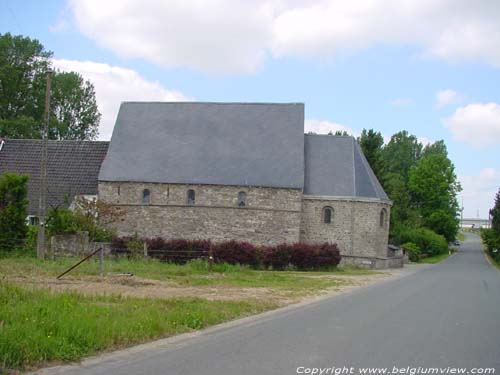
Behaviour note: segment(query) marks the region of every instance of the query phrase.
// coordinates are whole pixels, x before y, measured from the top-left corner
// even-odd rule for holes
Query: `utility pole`
[[[37,242],[37,255],[39,259],[45,259],[45,233],[46,209],[47,187],[47,174],[48,152],[48,137],[50,109],[51,80],[52,76],[52,69],[47,70],[46,85],[45,102],[44,123],[42,137],[42,145],[40,165],[40,190],[39,201],[38,216],[39,220]]]

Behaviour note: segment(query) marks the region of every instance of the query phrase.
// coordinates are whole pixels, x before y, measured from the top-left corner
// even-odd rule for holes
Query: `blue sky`
[[[25,1],[1,0],[0,32],[26,35],[40,40],[47,49],[54,52],[54,65],[60,70],[75,70],[94,83],[99,106],[102,113],[101,139],[109,139],[119,103],[126,100],[174,100],[272,102],[304,102],[306,110],[306,129],[318,132],[345,129],[356,135],[364,128],[374,128],[387,137],[404,128],[425,142],[444,139],[463,186],[464,213],[466,217],[486,217],[500,182],[500,6],[495,1],[425,0],[395,3],[388,0],[351,2],[334,0],[256,0],[251,2],[234,0],[194,1],[108,1],[86,0]]]

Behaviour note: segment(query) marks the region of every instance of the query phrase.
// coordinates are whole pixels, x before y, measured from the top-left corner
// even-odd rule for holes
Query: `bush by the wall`
[[[259,258],[257,250],[255,246],[246,242],[238,242],[233,240],[226,242],[218,243],[212,245],[212,249],[214,260],[218,263],[249,265],[256,268],[259,264]]]
[[[263,265],[267,268],[271,268],[275,270],[283,270],[289,266],[293,250],[293,244],[288,244],[284,243],[276,246],[271,246],[263,248]]]
[[[257,247],[247,242],[230,241],[215,243],[204,240],[165,240],[160,237],[145,239],[140,239],[136,236],[133,237],[115,237],[111,242],[110,246],[112,254],[125,254],[129,256],[142,253],[143,245],[146,241],[149,256],[173,263],[183,263],[189,260],[208,256],[211,249],[215,263],[221,263],[246,265],[256,268],[271,268],[275,270],[282,270],[291,266],[300,270],[330,268],[338,265],[340,261],[340,252],[335,244],[306,244],[302,243],[288,244],[284,243],[276,246]]]
[[[402,249],[403,247],[407,252],[410,261],[417,262],[419,259],[421,252],[420,247],[416,244],[411,242],[407,242],[402,245]]]
[[[442,254],[448,252],[448,244],[445,238],[441,235],[437,234],[431,230],[426,228],[419,228],[415,229],[411,228],[400,227],[397,231],[393,233],[392,242],[397,245],[399,245],[410,242],[416,244],[419,248],[422,254],[425,254],[431,256]]]

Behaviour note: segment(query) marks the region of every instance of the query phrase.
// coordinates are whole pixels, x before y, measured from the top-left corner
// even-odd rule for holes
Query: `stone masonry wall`
[[[283,242],[295,242],[299,240],[302,200],[302,192],[297,189],[265,188],[253,187],[206,185],[189,185],[171,184],[99,182],[99,199],[110,204],[120,206],[126,213],[111,225],[116,228],[119,235],[131,235],[135,233],[148,237],[160,236],[167,239],[210,239],[214,241],[222,241],[234,239],[259,244],[275,244]],[[195,202],[193,206],[187,204],[187,192],[190,188],[195,191]],[[238,207],[238,192],[246,192],[246,207]],[[144,188],[150,190],[150,204],[141,203]]]
[[[331,198],[323,197],[312,197],[304,196],[303,203],[303,213],[301,223],[300,240],[306,242],[328,242],[337,243],[342,254],[372,257],[387,257],[387,248],[390,211],[390,205],[384,202],[372,200]],[[334,210],[330,224],[324,224],[324,207],[330,207]],[[380,225],[380,212],[385,208],[383,226]]]

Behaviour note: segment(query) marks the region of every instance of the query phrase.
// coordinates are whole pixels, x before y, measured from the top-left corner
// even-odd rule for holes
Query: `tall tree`
[[[441,154],[446,156],[448,155],[447,148],[444,142],[444,140],[440,140],[433,143],[434,144],[429,144],[424,147],[422,154],[422,156],[425,156],[433,154]]]
[[[384,165],[384,171],[387,172],[397,173],[402,175],[405,183],[407,183],[410,171],[414,167],[421,156],[422,150],[422,145],[414,135],[410,135],[407,131],[400,131],[392,136],[388,144],[384,147],[382,155],[382,161]]]
[[[372,169],[379,180],[382,180],[381,171],[381,160],[382,148],[384,141],[382,136],[380,132],[377,132],[372,129],[367,130],[363,128],[361,135],[358,139],[358,141],[362,150]]]
[[[495,200],[495,204],[493,208],[489,212],[491,216],[492,220],[492,228],[500,237],[500,188],[496,195]]]
[[[457,195],[461,188],[454,170],[454,166],[447,156],[442,153],[432,153],[425,156],[420,160],[415,168],[410,171],[408,186],[413,199],[424,222],[424,225],[444,236],[450,241],[454,239],[458,231],[458,227],[459,221],[457,217],[459,210]]]
[[[40,41],[21,36],[15,36],[8,33],[0,35],[0,135],[4,135],[14,138],[41,138],[42,134],[46,81],[46,74],[51,65],[52,52],[46,51]],[[93,85],[88,81],[84,81],[80,74],[56,72],[53,78],[53,83],[49,137],[53,139],[96,139],[100,118],[100,114],[97,108]]]
[[[53,80],[51,125],[49,133],[51,139],[70,139],[74,140],[89,139],[96,139],[98,132],[98,126],[101,116],[98,110],[95,95],[94,86],[88,81],[84,81],[79,74],[72,72],[56,74]]]

